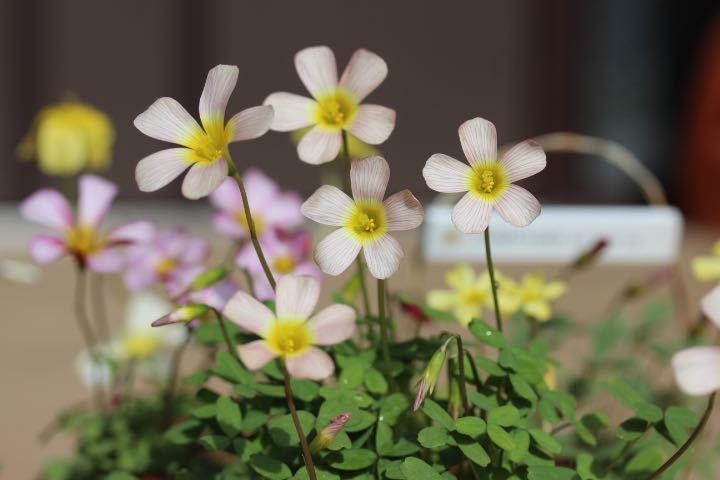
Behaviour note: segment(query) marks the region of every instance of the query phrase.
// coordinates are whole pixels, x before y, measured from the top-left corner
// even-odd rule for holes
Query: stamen
[[[485,169],[481,174],[481,182],[480,189],[486,193],[490,193],[494,190],[495,186],[495,180],[494,173],[489,169]]]
[[[360,218],[360,223],[364,231],[369,232],[374,232],[376,228],[375,220],[367,214],[363,213]]]

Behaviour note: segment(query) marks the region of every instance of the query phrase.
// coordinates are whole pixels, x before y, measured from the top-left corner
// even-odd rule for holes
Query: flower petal
[[[96,228],[101,222],[107,213],[113,200],[117,194],[117,186],[113,183],[101,177],[90,174],[80,176],[79,183],[78,208],[78,221],[80,225]]]
[[[380,144],[386,141],[394,129],[396,118],[396,114],[395,110],[379,105],[374,105],[366,104],[360,106],[356,115],[352,123],[348,128],[350,132],[361,140],[369,144],[374,145]]]
[[[226,212],[216,212],[213,217],[213,225],[216,231],[231,238],[242,239],[248,237],[248,232],[246,228],[238,222],[236,217]]]
[[[339,343],[351,337],[355,328],[356,314],[353,308],[346,305],[339,304],[335,304],[327,307],[316,314],[307,322],[307,326],[313,331],[314,343],[318,345],[331,345]]]
[[[387,227],[389,231],[406,230],[410,230],[416,228],[422,223],[424,214],[422,205],[408,189],[396,193],[387,198],[384,203],[387,220]]]
[[[526,140],[514,146],[504,154],[500,162],[503,166],[508,176],[508,182],[514,182],[529,177],[543,170],[546,165],[546,156],[544,151],[540,144],[532,140]]]
[[[530,316],[540,321],[545,321],[549,320],[552,313],[550,304],[546,301],[539,300],[527,302],[523,307],[523,310]]]
[[[271,126],[271,130],[286,132],[300,129],[314,124],[313,114],[316,103],[313,99],[303,96],[286,92],[275,92],[267,97],[263,103],[272,106],[274,110],[274,114]]]
[[[182,192],[185,197],[189,199],[198,199],[207,196],[217,189],[228,175],[228,166],[226,160],[222,157],[217,160],[209,163],[203,162],[196,162],[190,169],[185,177],[182,187]]]
[[[278,195],[280,190],[278,184],[271,178],[260,170],[255,168],[251,168],[243,172],[242,176],[250,205],[253,211],[260,209],[275,201],[275,197]],[[242,203],[240,203],[239,207],[242,212]]]
[[[64,196],[55,190],[49,189],[40,189],[21,203],[20,210],[22,216],[29,220],[57,230],[62,231],[72,227],[74,223],[74,217],[70,206]]]
[[[452,213],[452,221],[459,230],[464,233],[483,233],[489,224],[492,207],[491,203],[477,196],[471,192],[467,192],[455,206]]]
[[[89,270],[98,273],[114,273],[120,271],[126,264],[126,257],[125,253],[122,249],[114,248],[105,248],[87,257],[86,261]]]
[[[363,249],[369,272],[374,278],[381,279],[386,279],[395,273],[399,267],[400,262],[405,255],[398,241],[392,236],[385,234],[372,242],[364,245]]]
[[[273,107],[266,105],[247,108],[233,116],[228,122],[226,128],[230,142],[248,140],[257,138],[265,134],[271,126],[274,114]]]
[[[538,200],[532,194],[522,187],[513,184],[509,185],[507,189],[497,201],[495,207],[502,217],[509,223],[518,227],[523,227],[528,225],[533,222],[541,212],[541,206]]]
[[[212,205],[217,208],[226,212],[233,213],[241,211],[243,207],[242,197],[238,186],[236,182],[233,178],[226,178],[214,192],[210,195],[209,199]]]
[[[306,379],[320,381],[330,376],[334,371],[334,363],[327,353],[317,347],[312,347],[302,355],[287,357],[286,362],[288,373],[293,377],[299,379]]]
[[[305,319],[309,317],[317,304],[320,292],[320,284],[318,280],[312,277],[304,276],[286,275],[278,281],[276,289],[276,306],[277,318],[281,319],[291,317]]]
[[[675,379],[680,389],[688,395],[699,396],[706,395],[715,391],[720,390],[720,349],[716,347],[692,347],[678,352],[673,356],[671,361],[674,373]]]
[[[458,294],[451,290],[432,290],[427,293],[426,301],[427,305],[432,308],[437,310],[448,311],[458,304]]]
[[[458,160],[443,154],[433,154],[427,161],[423,170],[423,175],[429,188],[438,192],[447,193],[454,193],[465,192],[469,190],[468,181],[473,169],[468,165]]]
[[[138,262],[137,264],[133,264],[126,269],[123,275],[123,280],[126,287],[133,292],[137,292],[147,288],[159,281],[159,279],[152,268],[148,268],[150,265]]]
[[[212,131],[221,131],[224,126],[224,122],[226,107],[230,97],[236,85],[239,71],[237,66],[223,65],[217,65],[208,72],[204,88],[200,99],[199,108],[200,118],[205,130],[209,133]]]
[[[355,160],[352,162],[350,176],[353,196],[355,200],[371,200],[382,201],[384,197],[390,175],[390,169],[387,162],[384,158],[377,156]]]
[[[147,110],[136,117],[134,121],[135,127],[146,135],[159,140],[175,143],[188,147],[206,135],[192,116],[174,99],[168,97],[164,97],[155,101]]]
[[[343,192],[335,186],[327,185],[323,185],[314,192],[301,206],[301,213],[306,217],[318,223],[327,225],[338,226],[344,225],[354,206],[352,200]]]
[[[319,126],[315,126],[300,140],[297,150],[300,159],[307,163],[316,165],[329,162],[333,160],[337,157],[341,147],[342,141],[342,136],[340,132],[332,132],[325,130]]]
[[[357,256],[361,247],[349,230],[345,228],[340,228],[327,236],[317,244],[314,254],[314,259],[324,273],[331,275],[338,275],[347,269]]]
[[[720,286],[716,287],[709,293],[702,298],[701,307],[704,314],[716,325],[720,328]]]
[[[359,49],[354,52],[340,79],[340,85],[353,94],[358,102],[360,102],[383,82],[388,73],[388,68],[386,63],[380,56],[366,49]]]
[[[271,326],[275,317],[270,309],[247,293],[242,291],[237,291],[228,302],[223,310],[222,314],[239,326],[250,332],[257,334],[263,338]]]
[[[470,164],[474,166],[496,161],[497,153],[497,136],[495,126],[490,121],[477,117],[463,123],[459,128],[459,135],[463,151]]]
[[[237,350],[241,360],[246,367],[251,370],[259,370],[272,360],[278,356],[267,346],[267,342],[263,340],[256,340],[243,345],[238,346]]]
[[[285,193],[276,197],[273,202],[269,203],[263,213],[263,219],[269,224],[278,226],[285,230],[289,230],[296,226],[300,225],[304,220],[301,211],[302,200],[300,196],[294,193]]]
[[[65,240],[49,235],[38,235],[31,240],[29,246],[29,253],[36,262],[43,265],[56,261],[67,252]]]
[[[193,163],[191,155],[192,151],[185,148],[173,148],[160,151],[143,158],[136,166],[135,177],[139,189],[144,192],[152,192],[158,190],[171,182]]]
[[[295,57],[295,66],[301,80],[310,93],[316,98],[324,93],[334,89],[338,85],[337,76],[337,69],[335,57],[331,49],[326,46],[315,46],[306,48],[297,53]]]
[[[713,256],[712,257],[706,256],[693,258],[691,266],[694,276],[700,281],[708,281],[720,278],[720,258]]]
[[[151,221],[139,220],[115,228],[108,233],[108,242],[111,244],[116,244],[120,243],[124,244],[131,243],[139,243],[149,241],[155,233],[156,227]]]

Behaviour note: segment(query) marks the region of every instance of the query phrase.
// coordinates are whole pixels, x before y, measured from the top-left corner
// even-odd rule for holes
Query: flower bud
[[[588,267],[597,261],[601,254],[607,247],[609,245],[609,241],[605,238],[601,238],[589,249],[578,256],[571,264],[571,270],[580,270]]]
[[[427,396],[433,392],[445,362],[447,354],[446,353],[447,346],[453,337],[450,337],[433,355],[423,373],[420,383],[413,409],[415,412],[419,409]]]
[[[193,281],[191,285],[191,290],[195,291],[202,290],[211,286],[227,277],[231,270],[224,266],[218,266],[209,269],[197,276]]]
[[[449,411],[453,419],[459,418],[464,408],[462,400],[462,396],[459,382],[457,376],[453,374],[449,379],[449,394],[448,405]]]
[[[211,309],[209,306],[202,304],[192,304],[183,306],[174,311],[169,314],[162,317],[152,323],[152,327],[157,327],[175,323],[188,323],[197,319],[203,319],[207,317]]]
[[[328,447],[351,418],[351,412],[345,412],[333,418],[327,426],[319,432],[310,445],[311,452],[316,453]]]

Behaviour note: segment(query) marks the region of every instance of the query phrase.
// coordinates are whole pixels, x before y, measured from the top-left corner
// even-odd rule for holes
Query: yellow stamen
[[[177,261],[175,259],[167,257],[169,258],[164,258],[159,261],[155,264],[155,270],[158,275],[162,277],[166,276],[174,270],[177,265]]]
[[[507,175],[502,165],[496,162],[491,162],[474,168],[469,178],[469,190],[474,193],[488,200],[495,200],[501,195],[508,186]]]
[[[315,119],[315,123],[332,131],[338,131],[347,128],[353,121],[358,109],[358,103],[350,94],[341,89],[338,89],[334,91],[319,97],[314,113]]]
[[[302,354],[313,345],[313,337],[304,320],[281,320],[275,322],[266,338],[269,346],[274,352],[281,356],[290,356]]]
[[[292,272],[295,268],[295,262],[291,256],[287,255],[281,255],[275,259],[274,264],[274,270],[278,273],[284,275]]]
[[[386,232],[387,228],[386,221],[386,215],[384,207],[382,203],[378,201],[365,201],[357,200],[354,210],[348,218],[346,225],[355,235],[358,240],[362,243],[368,242],[375,239]]]
[[[264,228],[264,224],[260,216],[254,213],[251,214],[253,218],[256,232],[259,237],[262,233]],[[236,217],[237,221],[243,226],[245,230],[249,232],[249,225],[248,220],[244,212],[237,212]]]
[[[78,226],[68,230],[66,234],[67,242],[70,250],[77,254],[84,255],[88,255],[96,252],[103,248],[107,242],[107,239],[99,234],[94,228],[86,226]]]

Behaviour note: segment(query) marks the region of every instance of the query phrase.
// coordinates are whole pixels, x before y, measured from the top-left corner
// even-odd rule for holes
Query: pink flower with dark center
[[[132,222],[103,233],[100,229],[100,225],[107,213],[117,193],[116,185],[96,175],[86,174],[79,178],[79,196],[76,216],[68,202],[61,193],[53,189],[41,189],[23,201],[20,207],[21,214],[28,220],[41,224],[56,231],[61,235],[38,235],[31,240],[29,248],[31,256],[40,264],[49,264],[68,254],[74,256],[79,266],[101,274],[119,271],[124,266],[126,253],[123,247],[146,240],[154,235],[155,227],[151,222],[145,221]]]

